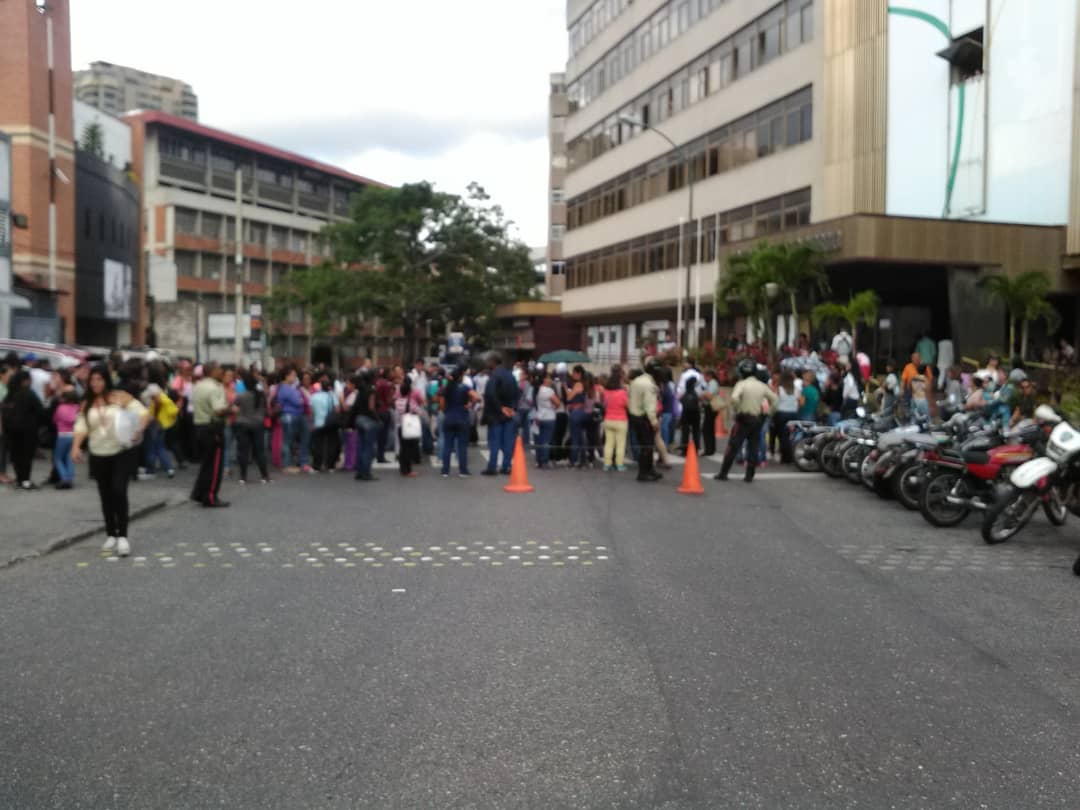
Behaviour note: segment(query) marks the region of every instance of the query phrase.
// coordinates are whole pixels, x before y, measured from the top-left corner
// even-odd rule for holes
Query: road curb
[[[0,561],[0,571],[12,567],[20,563],[39,558],[71,546],[100,533],[105,528],[102,522],[92,528],[83,529],[76,532],[58,537],[48,542],[44,549],[29,552],[4,561]],[[129,516],[129,521],[135,521],[144,517],[172,506],[184,503],[186,499],[173,498],[154,501],[131,512]]]

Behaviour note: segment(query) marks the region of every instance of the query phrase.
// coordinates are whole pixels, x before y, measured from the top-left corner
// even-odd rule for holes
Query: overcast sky
[[[328,0],[298,3],[293,0],[71,0],[73,68],[104,60],[178,78],[191,84],[198,96],[201,122],[307,155],[391,184],[428,179],[447,192],[463,193],[471,179],[480,182],[518,225],[521,238],[536,247],[547,243],[547,101],[549,73],[560,70],[566,61],[565,0]]]

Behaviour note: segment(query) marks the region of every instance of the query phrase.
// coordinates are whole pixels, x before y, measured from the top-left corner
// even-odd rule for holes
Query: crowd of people
[[[937,368],[916,349],[902,368],[890,360],[877,377],[871,377],[870,361],[840,335],[831,349],[788,351],[772,370],[746,356],[732,368],[701,368],[689,359],[677,368],[653,359],[631,371],[617,365],[596,376],[582,365],[519,362],[509,366],[493,353],[482,367],[444,367],[417,360],[409,370],[400,365],[376,368],[367,359],[351,374],[339,375],[326,368],[285,368],[270,373],[181,360],[172,368],[161,361],[113,360],[101,366],[51,370],[46,362],[9,355],[0,366],[0,480],[26,492],[38,488],[31,475],[36,456],[51,461],[48,483],[63,491],[75,486],[75,464],[88,452],[90,473],[100,493],[110,548],[127,554],[127,488],[130,481],[168,476],[189,464],[201,465],[191,498],[209,508],[229,505],[218,496],[223,480],[270,482],[272,472],[307,475],[347,469],[359,481],[375,481],[374,466],[393,454],[401,477],[416,477],[423,458],[432,456],[446,478],[456,457],[458,476],[470,477],[469,450],[486,433],[488,457],[483,476],[509,475],[515,443],[519,437],[536,467],[600,468],[616,474],[636,465],[638,481],[657,481],[670,466],[670,454],[716,454],[718,427],[733,429],[718,478],[726,479],[733,463],[742,460],[748,482],[759,463],[793,461],[788,425],[794,420],[835,424],[867,408],[906,423],[962,410],[981,410],[1009,425],[1033,413],[1036,388],[1018,363],[1008,370],[992,355],[983,369]]]

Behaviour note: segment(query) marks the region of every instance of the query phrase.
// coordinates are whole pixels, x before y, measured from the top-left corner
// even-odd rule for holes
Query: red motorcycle
[[[981,436],[967,442],[956,451],[948,452],[927,451],[923,459],[931,465],[921,492],[919,505],[921,513],[928,522],[937,527],[949,527],[958,525],[973,511],[985,511],[993,504],[999,484],[1008,480],[1009,475],[1016,467],[1036,456],[1032,443],[1043,434],[1039,426],[1032,424],[1009,436],[1007,443],[995,445],[995,441],[1002,441],[992,436]]]

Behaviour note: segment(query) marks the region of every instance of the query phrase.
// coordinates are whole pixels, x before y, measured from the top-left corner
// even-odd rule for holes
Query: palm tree
[[[1030,270],[1012,277],[1005,275],[992,275],[983,279],[979,284],[991,300],[1003,305],[1008,315],[1009,327],[1008,350],[1010,354],[1016,349],[1016,339],[1017,323],[1021,324],[1021,356],[1026,358],[1030,323],[1037,320],[1046,321],[1048,332],[1054,332],[1060,324],[1060,315],[1047,298],[1051,285],[1049,277],[1041,270]]]
[[[770,359],[774,346],[771,318],[771,293],[777,289],[779,283],[777,269],[783,261],[781,247],[763,242],[750,251],[733,255],[728,258],[726,272],[720,277],[715,296],[715,304],[719,312],[726,312],[729,299],[738,300],[746,311],[748,319],[753,323],[757,334],[764,334]]]
[[[789,298],[792,318],[797,331],[799,325],[797,300],[799,293],[809,287],[815,287],[821,294],[829,291],[828,277],[822,265],[821,252],[818,247],[808,244],[785,244],[777,245],[778,251],[777,256],[778,262],[775,268],[776,281],[779,285],[782,293],[786,293]]]
[[[860,323],[870,326],[876,325],[880,304],[880,298],[874,290],[865,290],[852,296],[847,304],[828,302],[815,306],[811,314],[812,323],[816,327],[826,322],[841,321],[849,326],[852,339],[852,350],[856,347],[857,328]]]

